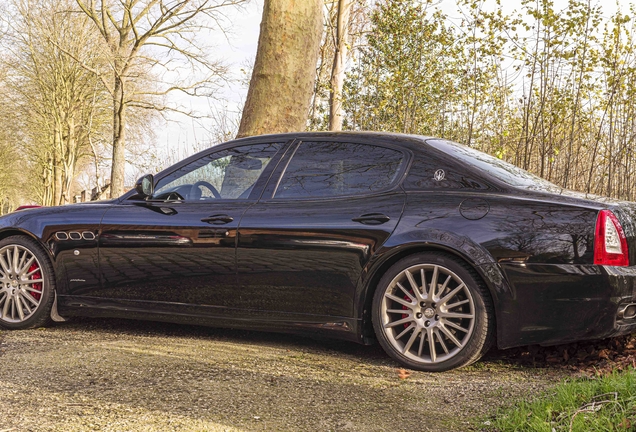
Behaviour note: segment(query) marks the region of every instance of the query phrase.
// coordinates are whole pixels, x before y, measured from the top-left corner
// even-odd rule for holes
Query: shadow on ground
[[[536,394],[569,373],[561,368],[529,368],[501,358],[496,350],[489,358],[465,369],[439,374],[415,372],[406,380],[398,378],[397,365],[377,346],[363,346],[342,341],[310,339],[296,336],[124,320],[80,319],[45,329],[0,333],[0,392],[3,396],[0,414],[0,430],[161,430],[425,430],[468,430],[475,417],[486,415],[511,400]]]

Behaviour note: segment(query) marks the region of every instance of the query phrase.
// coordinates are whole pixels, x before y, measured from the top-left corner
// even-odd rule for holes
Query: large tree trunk
[[[342,91],[344,82],[346,61],[348,49],[347,48],[350,10],[353,3],[353,0],[339,0],[337,10],[336,34],[334,58],[331,76],[329,131],[341,131],[343,122],[342,107]]]
[[[239,137],[270,133],[288,132],[305,130],[310,103],[314,88],[316,66],[322,35],[323,13],[322,15],[323,0],[265,0],[257,53],[254,68],[238,134]]]
[[[110,197],[114,198],[124,194],[125,164],[125,135],[126,107],[124,99],[123,83],[120,77],[116,76],[115,81],[113,99],[114,103],[113,122],[113,150],[111,176]]]

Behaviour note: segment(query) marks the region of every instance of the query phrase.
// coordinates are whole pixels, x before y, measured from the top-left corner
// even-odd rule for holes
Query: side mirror
[[[141,197],[145,199],[153,195],[154,191],[154,177],[152,174],[148,174],[138,179],[135,185],[135,190]]]

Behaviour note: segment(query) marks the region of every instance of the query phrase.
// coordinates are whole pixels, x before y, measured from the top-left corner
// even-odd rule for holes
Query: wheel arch
[[[0,230],[0,240],[2,240],[8,237],[15,235],[23,235],[29,237],[34,240],[38,241],[41,245],[42,243],[39,238],[32,233],[26,230],[15,227],[10,227],[12,228],[7,228],[3,230]]]
[[[371,316],[373,297],[378,286],[379,281],[389,268],[402,259],[415,254],[425,252],[434,252],[443,253],[463,262],[473,269],[486,286],[490,294],[495,313],[495,327],[497,336],[499,340],[499,328],[497,324],[500,312],[498,305],[499,295],[509,290],[501,272],[497,269],[497,275],[492,275],[492,266],[489,265],[490,269],[485,269],[483,265],[477,265],[467,254],[442,244],[427,243],[412,244],[386,251],[373,266],[364,284],[363,304],[361,309],[362,327],[362,335],[366,343],[375,338]]]
[[[0,230],[0,240],[13,236],[22,236],[27,237],[33,240],[38,243],[43,250],[48,254],[50,260],[53,262],[53,258],[52,252],[48,246],[37,236],[31,232],[27,230],[16,227],[6,228],[7,229]]]

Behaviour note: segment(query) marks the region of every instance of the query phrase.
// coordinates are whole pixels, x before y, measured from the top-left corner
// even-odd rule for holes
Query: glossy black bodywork
[[[439,251],[464,260],[487,284],[495,307],[498,346],[502,348],[528,344],[551,344],[623,334],[636,329],[636,320],[617,319],[618,307],[636,300],[636,205],[566,191],[512,187],[483,171],[467,165],[427,142],[427,138],[393,134],[351,133],[301,133],[248,138],[223,144],[194,156],[154,176],[156,182],[203,155],[240,145],[274,142],[284,143],[247,198],[200,203],[141,201],[134,190],[113,201],[20,211],[0,218],[0,238],[19,233],[37,239],[48,252],[56,272],[59,313],[63,316],[81,315],[124,317],[331,336],[359,342],[371,341],[370,304],[376,284],[387,269],[406,255],[423,251]],[[397,180],[377,193],[327,199],[282,200],[275,197],[275,188],[297,146],[304,140],[364,143],[402,150],[405,159]],[[631,267],[610,267],[593,265],[595,222],[600,209],[611,209],[619,218],[628,237]],[[366,224],[355,220],[371,213],[388,217],[380,224]],[[201,221],[212,215],[227,215],[233,220],[218,224]],[[436,179],[436,171],[444,169],[445,177]]]

